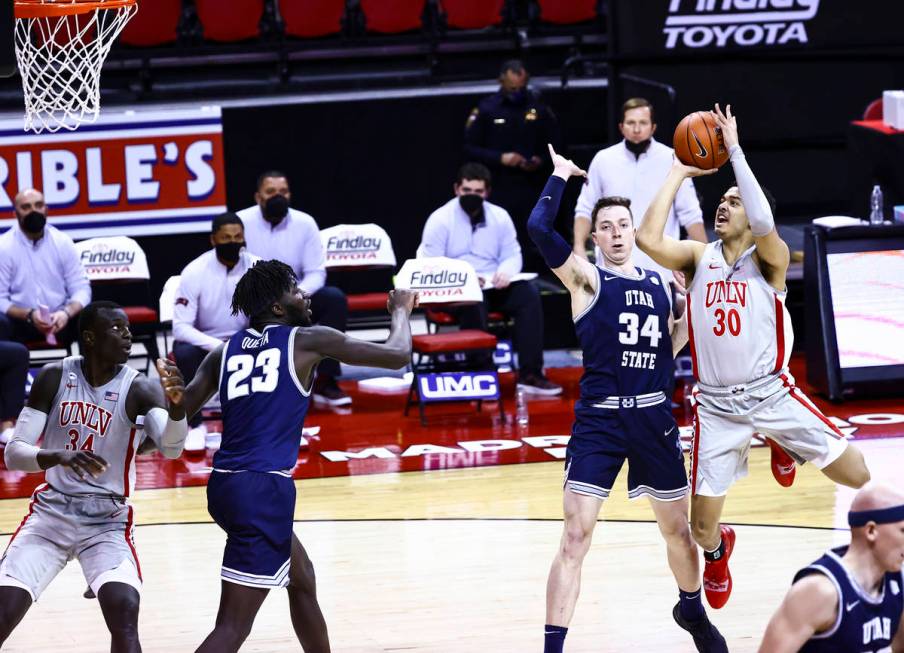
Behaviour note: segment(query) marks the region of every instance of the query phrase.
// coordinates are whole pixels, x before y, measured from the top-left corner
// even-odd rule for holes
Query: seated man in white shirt
[[[587,183],[583,186],[575,207],[573,248],[576,256],[587,258],[586,244],[591,232],[591,216],[596,202],[603,197],[612,196],[626,197],[631,200],[631,211],[635,217],[635,227],[639,228],[648,207],[671,169],[673,149],[653,139],[656,128],[654,106],[645,98],[631,98],[624,103],[618,128],[623,137],[622,141],[600,151],[595,155],[588,169]],[[692,180],[687,178],[679,190],[668,217],[666,235],[677,240],[682,226],[690,239],[707,242],[700,204]],[[668,280],[673,280],[673,272],[661,266],[636,247],[633,254],[634,264],[638,267],[657,271]]]
[[[310,297],[314,323],[345,332],[348,316],[348,304],[345,294],[338,288],[326,285],[325,257],[317,223],[309,214],[290,208],[291,194],[287,177],[281,172],[272,170],[262,173],[258,178],[255,204],[237,213],[244,223],[249,251],[265,260],[279,260],[290,266],[299,280],[298,287]],[[327,357],[319,363],[313,389],[314,402],[336,407],[350,404],[352,400],[339,386],[336,380],[340,373],[339,361]]]
[[[481,163],[466,163],[460,170],[454,187],[455,197],[433,212],[427,220],[418,252],[420,256],[443,256],[467,261],[473,266],[483,285],[492,287],[484,291],[484,300],[481,304],[447,309],[456,316],[462,329],[486,329],[488,312],[501,310],[512,316],[514,323],[514,348],[518,355],[518,385],[527,392],[557,396],[563,389],[543,376],[543,316],[539,292],[531,281],[509,281],[522,270],[522,256],[513,221],[506,210],[485,200],[490,194],[491,172]]]
[[[249,322],[245,316],[232,314],[231,301],[237,282],[259,258],[243,250],[245,246],[244,227],[242,221],[235,213],[227,212],[213,219],[210,240],[212,248],[189,263],[182,272],[173,313],[173,351],[177,365],[187,385],[193,377],[205,356],[218,347],[238,330],[247,328]],[[187,452],[204,450],[207,432],[199,412],[189,420],[190,431],[184,447]]]
[[[77,339],[77,315],[91,300],[90,284],[72,239],[66,234],[47,223],[47,209],[43,194],[36,189],[27,189],[18,193],[13,202],[18,224],[0,236],[0,340],[12,340],[24,343],[45,340],[52,334],[60,345],[68,345]]]

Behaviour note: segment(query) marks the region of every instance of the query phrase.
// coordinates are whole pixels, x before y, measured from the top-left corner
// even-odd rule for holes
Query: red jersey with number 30
[[[778,292],[766,281],[752,257],[756,247],[747,249],[731,267],[727,264],[723,256],[721,240],[707,245],[688,290],[687,305],[690,343],[695,378],[704,384],[723,387],[744,384],[783,370],[787,365],[793,343],[793,330],[785,302],[786,292]]]

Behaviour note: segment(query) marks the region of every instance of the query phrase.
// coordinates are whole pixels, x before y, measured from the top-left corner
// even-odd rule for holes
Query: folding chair
[[[320,234],[325,258],[325,268],[331,272],[348,272],[359,273],[390,270],[396,267],[396,259],[390,238],[383,228],[373,223],[355,225],[343,224],[321,230]],[[358,328],[371,328],[388,326],[390,318],[386,310],[388,290],[359,293],[346,293],[349,312],[349,327]]]
[[[417,335],[412,338],[412,356],[411,369],[413,376],[404,411],[406,417],[412,405],[417,402],[421,424],[426,425],[425,404],[435,402],[476,401],[478,412],[486,399],[498,401],[500,416],[505,420],[504,406],[499,387],[497,368],[492,358],[497,345],[497,337],[482,330],[468,329],[451,332]],[[482,293],[473,267],[465,261],[436,257],[411,259],[403,265],[396,278],[396,287],[419,291],[421,305],[433,307],[457,303],[473,303],[482,301]]]
[[[160,326],[157,312],[151,305],[149,283],[149,272],[145,253],[133,239],[121,236],[87,239],[75,244],[91,284],[93,299],[114,301],[120,304],[129,319],[133,342],[138,342],[144,345],[147,354],[131,354],[130,359],[145,357],[146,361],[145,372],[147,373],[152,361],[160,356],[156,338]]]

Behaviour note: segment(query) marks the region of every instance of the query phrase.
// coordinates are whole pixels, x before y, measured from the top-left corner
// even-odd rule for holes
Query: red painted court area
[[[355,397],[352,408],[339,411],[313,408],[306,419],[306,426],[320,426],[320,434],[311,440],[310,448],[300,452],[294,475],[296,479],[544,462],[562,460],[570,431],[581,368],[555,368],[547,370],[549,378],[565,387],[562,397],[534,398],[529,401],[530,424],[524,428],[514,424],[514,375],[500,375],[508,421],[503,424],[495,403],[486,403],[479,414],[473,403],[436,404],[428,408],[428,426],[421,426],[414,406],[408,418],[402,416],[405,394],[380,394],[359,392],[355,381],[342,385]],[[802,357],[793,357],[790,369],[799,385],[844,434],[856,439],[904,437],[904,399],[858,400],[835,405],[820,398],[806,385]],[[213,450],[205,454],[168,460],[157,454],[138,457],[137,489],[205,485],[212,462]],[[0,476],[0,498],[27,497],[43,479],[43,475],[4,471]],[[675,396],[675,414],[687,444],[691,431],[679,388]],[[208,430],[218,430],[219,423],[211,420]]]

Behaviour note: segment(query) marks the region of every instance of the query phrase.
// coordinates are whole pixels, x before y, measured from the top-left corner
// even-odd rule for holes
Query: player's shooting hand
[[[694,166],[689,166],[681,162],[678,158],[673,156],[672,171],[677,173],[684,177],[694,177],[714,174],[719,171],[717,167],[709,170],[705,170]]]
[[[108,464],[103,458],[93,452],[85,450],[78,451],[59,451],[57,464],[72,469],[80,478],[84,479],[86,475],[96,478],[106,471]]]
[[[419,296],[417,292],[409,289],[396,289],[390,291],[387,303],[387,310],[391,313],[400,308],[405,310],[409,314],[417,307]]]
[[[714,109],[711,113],[722,133],[726,149],[730,150],[734,145],[738,145],[739,141],[736,117],[732,115],[731,108],[731,104],[727,105],[724,114],[717,102]]]
[[[549,153],[554,167],[554,174],[567,179],[572,176],[578,176],[587,177],[587,172],[580,168],[572,160],[567,159],[563,156],[556,153],[552,145],[548,144]]]
[[[184,397],[185,384],[181,373],[175,364],[166,359],[158,358],[156,362],[157,369],[160,379],[160,383],[169,403],[173,405],[181,405]]]

